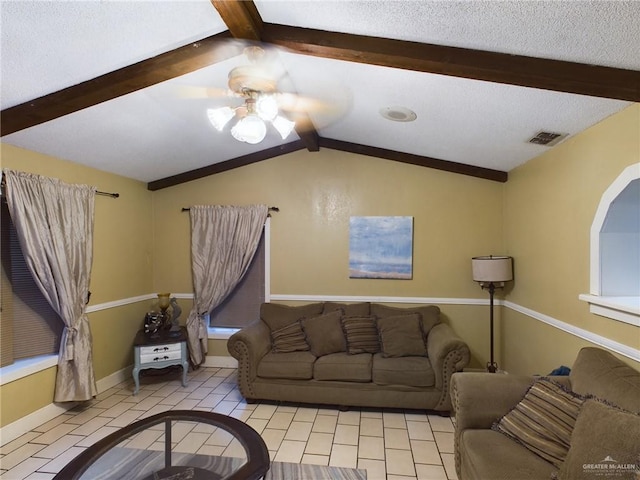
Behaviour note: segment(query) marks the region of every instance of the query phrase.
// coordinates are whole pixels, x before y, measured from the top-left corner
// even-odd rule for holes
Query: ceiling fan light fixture
[[[260,95],[256,102],[256,110],[259,115],[265,120],[270,121],[274,120],[278,114],[278,105],[275,99],[272,95]]]
[[[293,130],[295,126],[295,122],[289,120],[283,117],[278,115],[273,119],[272,123],[274,127],[278,132],[281,136],[284,141],[288,136]]]
[[[225,126],[235,115],[235,111],[228,106],[214,109],[207,109],[207,114],[210,122],[214,127],[217,131],[222,131]]]
[[[231,130],[231,134],[236,140],[252,144],[260,143],[266,137],[266,126],[264,121],[256,114],[249,114],[236,123]]]

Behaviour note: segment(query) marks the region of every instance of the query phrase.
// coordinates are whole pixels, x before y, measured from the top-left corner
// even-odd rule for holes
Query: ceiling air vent
[[[529,143],[547,146],[553,146],[557,144],[567,137],[569,134],[556,133],[552,132],[540,131],[532,138],[528,140],[528,144]]]

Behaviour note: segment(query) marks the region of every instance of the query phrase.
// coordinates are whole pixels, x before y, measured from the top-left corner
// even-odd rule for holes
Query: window
[[[16,231],[11,220],[6,202],[3,197],[1,204],[0,218],[1,222],[1,246],[2,284],[1,307],[2,311],[0,331],[1,367],[9,365],[18,360],[43,355],[57,354],[64,325],[63,321],[51,307],[38,288],[26,265],[18,240]]]
[[[241,281],[230,295],[217,307],[210,314],[210,327],[235,328],[240,328],[259,318],[260,306],[265,300],[266,290],[266,284],[265,279],[269,277],[266,272],[266,238],[268,234],[268,219],[258,247],[247,272]]]
[[[591,304],[591,312],[628,323],[640,326],[640,163],[628,167],[604,193],[593,222],[591,232],[591,278],[590,295],[581,295],[580,298]]]

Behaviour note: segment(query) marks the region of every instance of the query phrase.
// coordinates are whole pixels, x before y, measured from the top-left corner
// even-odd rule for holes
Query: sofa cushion
[[[323,307],[323,303],[316,303],[300,306],[290,306],[271,303],[262,303],[260,309],[260,317],[269,327],[271,331],[277,330],[288,325],[304,318],[319,315],[322,311]]]
[[[417,387],[430,387],[435,385],[435,373],[428,358],[426,357],[410,357],[388,358],[383,357],[381,353],[376,353],[373,357],[372,378],[373,382],[379,385],[403,385]]]
[[[576,392],[583,395],[591,395],[610,402],[628,411],[640,413],[640,373],[629,365],[624,363],[608,351],[594,347],[586,347],[581,349],[573,365],[570,375],[571,389]]]
[[[460,453],[460,460],[461,478],[465,479],[518,480],[538,480],[543,479],[550,480],[557,469],[552,465],[502,434],[488,429],[466,429],[460,434],[458,449]]]
[[[422,328],[425,336],[428,334],[432,327],[439,323],[440,323],[440,311],[439,307],[432,305],[408,308],[386,306],[381,304],[371,303],[371,315],[374,315],[379,318],[417,313],[421,314]]]
[[[346,351],[346,341],[341,324],[342,310],[337,310],[326,314],[304,319],[301,322],[305,335],[311,351],[316,357]]]
[[[317,380],[325,380],[357,382],[371,382],[372,359],[372,355],[367,353],[352,355],[343,352],[326,355],[317,359],[314,365],[314,370],[313,377]]]
[[[349,354],[372,353],[376,353],[380,351],[380,345],[375,317],[369,316],[344,316],[341,320],[347,343],[347,351]]]
[[[310,380],[313,376],[313,365],[316,359],[310,352],[294,352],[290,353],[268,353],[263,357],[258,365],[257,372],[258,377],[304,380]]]
[[[558,477],[561,480],[569,480],[577,478],[596,478],[606,472],[606,478],[627,479],[632,480],[637,478],[635,473],[638,460],[638,447],[640,443],[640,415],[622,410],[593,399],[588,399],[583,405],[576,422],[570,448],[565,460],[560,469]]]
[[[426,356],[427,352],[421,325],[420,313],[407,314],[409,315],[391,316],[377,319],[377,326],[380,338],[382,356],[387,357]]]
[[[506,415],[493,425],[494,429],[504,434],[547,461],[558,467],[562,464],[568,452],[575,423],[582,405],[585,399],[548,379],[543,378],[534,382],[520,402]]]
[[[333,302],[325,302],[324,304],[323,313],[329,313],[329,312],[341,309],[344,316],[366,316],[370,315],[370,303],[366,302],[350,303],[352,304]]]
[[[279,329],[271,331],[271,337],[272,351],[275,353],[285,353],[299,351],[308,351],[310,348],[305,339],[305,335],[302,329],[300,322],[295,322]]]

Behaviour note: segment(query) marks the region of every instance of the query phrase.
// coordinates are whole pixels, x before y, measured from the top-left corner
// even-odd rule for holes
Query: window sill
[[[208,339],[222,340],[226,340],[230,338],[233,334],[240,330],[236,328],[208,327]]]
[[[590,303],[590,312],[595,314],[640,327],[640,297],[606,297],[594,295],[580,294],[579,299]]]
[[[0,368],[0,385],[6,384],[47,369],[53,367],[57,366],[58,360],[58,355],[43,355],[31,358],[17,360],[13,364]]]

